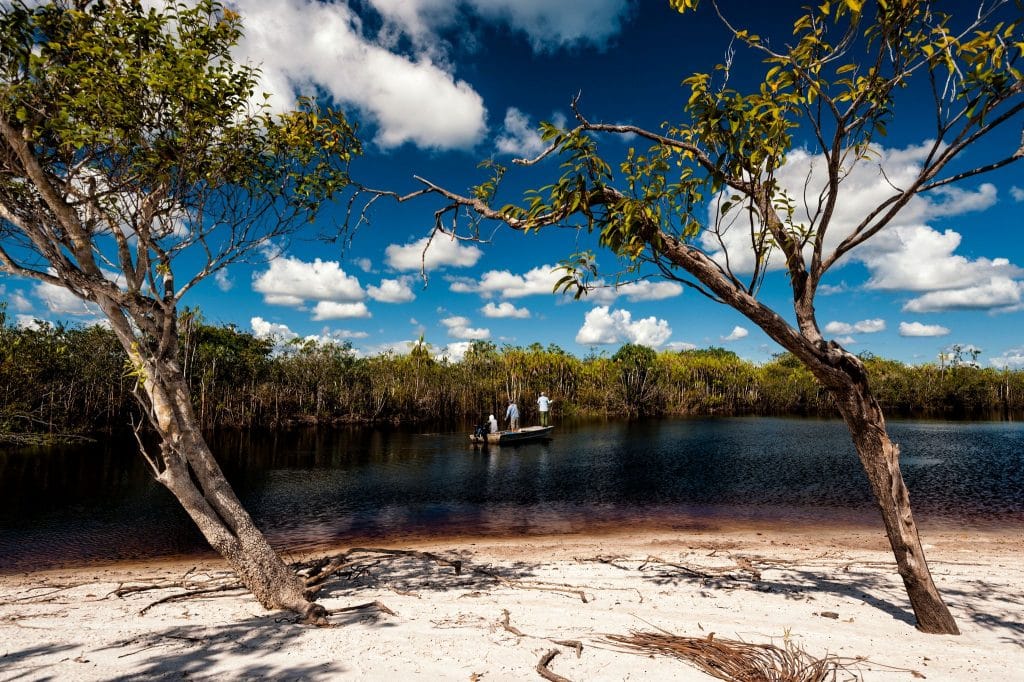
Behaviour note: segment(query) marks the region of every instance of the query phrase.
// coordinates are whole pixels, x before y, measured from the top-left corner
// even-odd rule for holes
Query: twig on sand
[[[551,649],[543,655],[537,664],[535,669],[542,677],[553,682],[571,682],[568,679],[553,672],[547,667],[553,658],[559,654],[559,650],[555,649]]]

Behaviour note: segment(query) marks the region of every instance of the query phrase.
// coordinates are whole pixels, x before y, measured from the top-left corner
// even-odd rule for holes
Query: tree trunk
[[[851,376],[845,369],[831,375],[827,384],[849,429],[859,457],[879,506],[889,540],[920,630],[932,634],[959,634],[959,630],[948,608],[943,601],[932,579],[912,513],[908,489],[904,483],[899,464],[899,447],[890,440],[887,433],[884,416],[868,385],[866,375]],[[847,377],[843,385],[835,384],[836,374]]]
[[[159,462],[162,466],[155,476],[179,501],[212,547],[226,560],[244,585],[267,609],[286,609],[297,613],[307,620],[320,622],[326,615],[325,609],[307,599],[302,579],[288,568],[253,522],[249,514],[240,503],[202,436],[193,412],[186,385],[175,362],[147,358],[142,360],[147,374],[142,386],[151,405],[150,419],[161,437]]]

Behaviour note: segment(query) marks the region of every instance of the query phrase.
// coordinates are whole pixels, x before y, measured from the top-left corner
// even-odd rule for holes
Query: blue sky
[[[318,93],[359,120],[367,151],[352,170],[366,184],[403,191],[416,189],[415,174],[460,192],[484,178],[476,163],[490,157],[503,163],[538,152],[537,122],[570,118],[569,102],[579,91],[581,109],[590,119],[651,127],[680,118],[686,94],[679,81],[696,71],[708,71],[722,60],[730,41],[709,7],[683,17],[660,0],[584,0],[560,3],[541,0],[378,0],[326,3],[299,0],[245,0],[232,4],[242,13],[247,32],[237,56],[260,65],[276,106],[285,107],[298,94]],[[366,355],[391,347],[403,352],[421,333],[436,351],[457,359],[474,338],[518,345],[555,343],[574,353],[613,352],[626,341],[665,349],[723,346],[750,360],[765,361],[780,349],[742,315],[672,283],[655,280],[599,290],[579,302],[550,292],[557,262],[593,240],[565,228],[527,235],[485,225],[486,244],[437,239],[426,253],[427,284],[419,271],[436,204],[426,200],[399,205],[381,200],[348,245],[316,238],[316,232],[330,233],[344,206],[328,207],[312,231],[292,241],[270,262],[234,266],[190,293],[183,303],[200,307],[208,320],[263,334],[347,340]],[[1020,216],[1024,203],[1024,166],[1018,164],[913,203],[891,227],[827,277],[816,310],[825,333],[853,350],[915,363],[930,362],[953,344],[980,347],[982,363],[1024,367],[1024,238]],[[910,92],[900,101],[897,119],[878,153],[891,180],[911,171],[928,136],[926,103]],[[15,319],[90,321],[94,315],[80,303],[48,286],[0,278],[0,296]],[[785,41],[802,2],[726,3],[722,7],[738,22],[778,41]],[[852,178],[839,213],[852,221],[884,187],[877,165],[860,167]],[[526,187],[547,184],[557,172],[550,166],[511,171],[503,195],[511,201]],[[739,49],[729,84],[744,90],[764,71],[755,58]],[[975,158],[994,158],[1020,144],[1020,120],[977,151]],[[784,273],[771,272],[761,296],[788,317],[789,292]],[[797,149],[787,170],[792,180],[804,178],[813,157]],[[613,165],[630,141],[610,139],[601,143]],[[599,264],[614,273],[615,263],[599,254]]]

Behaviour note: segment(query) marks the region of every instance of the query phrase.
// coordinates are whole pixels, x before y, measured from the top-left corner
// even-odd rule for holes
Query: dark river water
[[[732,418],[560,424],[551,442],[474,451],[465,434],[363,429],[234,434],[216,438],[213,449],[244,503],[275,544],[291,549],[383,538],[394,539],[428,535],[499,535],[617,529],[641,525],[701,529],[738,525],[843,525],[881,527],[867,485],[844,425],[840,421],[767,418]],[[63,448],[0,450],[0,570],[153,557],[203,551],[203,541],[171,496],[152,479],[130,440]],[[923,524],[1004,530],[1024,529],[1024,422],[891,422],[890,433],[901,446],[903,471],[917,516]]]

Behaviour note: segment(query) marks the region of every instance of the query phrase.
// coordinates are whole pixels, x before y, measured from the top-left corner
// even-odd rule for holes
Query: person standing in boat
[[[488,421],[489,433],[497,433],[499,429],[499,425],[497,420],[494,414],[490,414]]]
[[[542,391],[537,401],[541,426],[545,427],[549,425],[549,415],[550,405],[552,401],[546,396],[545,392]]]
[[[515,431],[519,431],[519,420],[520,416],[518,408],[516,404],[513,400],[509,400],[505,417],[508,421],[510,430]]]

